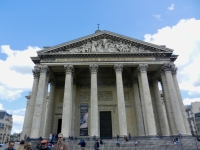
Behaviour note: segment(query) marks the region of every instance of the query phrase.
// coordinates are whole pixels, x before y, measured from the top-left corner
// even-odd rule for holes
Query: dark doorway
[[[61,133],[62,121],[62,119],[58,119],[57,134]]]
[[[108,139],[112,138],[112,126],[111,115],[111,111],[101,111],[100,114],[100,138],[104,139]]]

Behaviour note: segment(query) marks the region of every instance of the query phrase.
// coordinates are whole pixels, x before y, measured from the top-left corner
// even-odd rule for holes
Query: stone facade
[[[48,137],[50,133],[55,133],[62,132],[65,137],[72,136],[76,137],[83,136],[98,136],[102,137],[107,136],[113,137],[117,135],[123,136],[130,132],[132,136],[150,136],[158,134],[165,136],[172,135],[177,135],[178,130],[184,135],[190,135],[189,126],[185,125],[186,117],[183,113],[184,110],[176,77],[177,68],[173,65],[178,55],[172,55],[173,50],[165,47],[152,44],[131,38],[107,31],[99,31],[94,34],[58,45],[45,48],[38,52],[38,57],[30,57],[35,64],[33,71],[34,78],[31,96],[28,99],[23,129],[22,136],[26,135],[32,138],[44,137]],[[161,99],[158,84],[161,83],[163,92],[163,96]],[[51,91],[48,96],[47,91]]]
[[[10,136],[12,128],[13,121],[12,117],[13,116],[9,114],[4,110],[0,110],[0,143],[4,143],[9,141],[10,140]]]

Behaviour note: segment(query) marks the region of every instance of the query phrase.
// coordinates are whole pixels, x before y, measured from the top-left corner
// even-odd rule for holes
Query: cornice
[[[41,60],[49,59],[47,60],[52,61],[50,60],[54,61],[57,58],[106,58],[111,57],[115,58],[132,57],[146,57],[165,58],[169,58],[171,61],[171,57],[172,53],[169,52],[167,53],[160,52],[156,53],[148,52],[144,52],[142,53],[55,53],[41,54],[37,56],[39,57],[31,57],[32,61],[36,64],[40,63]]]

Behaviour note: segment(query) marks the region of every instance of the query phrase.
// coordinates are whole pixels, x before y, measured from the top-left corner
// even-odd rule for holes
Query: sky
[[[26,108],[27,99],[25,98],[31,90],[33,81],[32,69],[34,65],[30,58],[32,56],[37,56],[36,51],[40,50],[45,46],[52,46],[94,33],[97,28],[97,24],[100,23],[100,30],[106,30],[134,38],[140,40],[160,45],[165,45],[169,48],[173,49],[175,54],[179,56],[175,63],[178,68],[177,76],[184,104],[188,105],[195,101],[200,101],[200,13],[200,0],[150,0],[146,1],[136,0],[94,0],[86,0],[82,1],[78,0],[69,1],[61,0],[36,0],[32,1],[22,0],[1,0],[0,3],[0,110],[4,110],[13,115],[13,124],[12,133],[17,133],[21,132]]]

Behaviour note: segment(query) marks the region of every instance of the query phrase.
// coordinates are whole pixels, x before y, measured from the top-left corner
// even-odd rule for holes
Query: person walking
[[[80,140],[82,141],[78,144],[81,146],[81,150],[85,150],[86,144],[84,140]]]
[[[24,145],[25,143],[23,139],[21,142],[20,140],[20,144],[17,149],[18,150],[24,150]]]
[[[25,147],[25,150],[32,150],[31,146],[33,145],[29,142],[28,142]]]
[[[54,145],[53,150],[68,150],[68,148],[67,144],[63,142],[63,135],[64,134],[60,133],[58,135],[58,140],[57,144]]]
[[[117,142],[119,139],[119,135],[117,133]]]
[[[94,144],[94,148],[95,150],[99,150],[99,144],[98,139],[96,139]]]
[[[128,140],[131,140],[131,135],[132,134],[128,133]]]
[[[39,150],[52,150],[48,147],[47,146],[48,141],[46,140],[42,140],[41,143],[41,148],[40,146]]]
[[[15,150],[14,147],[14,141],[10,141],[8,145],[8,148],[4,149],[7,150]]]

